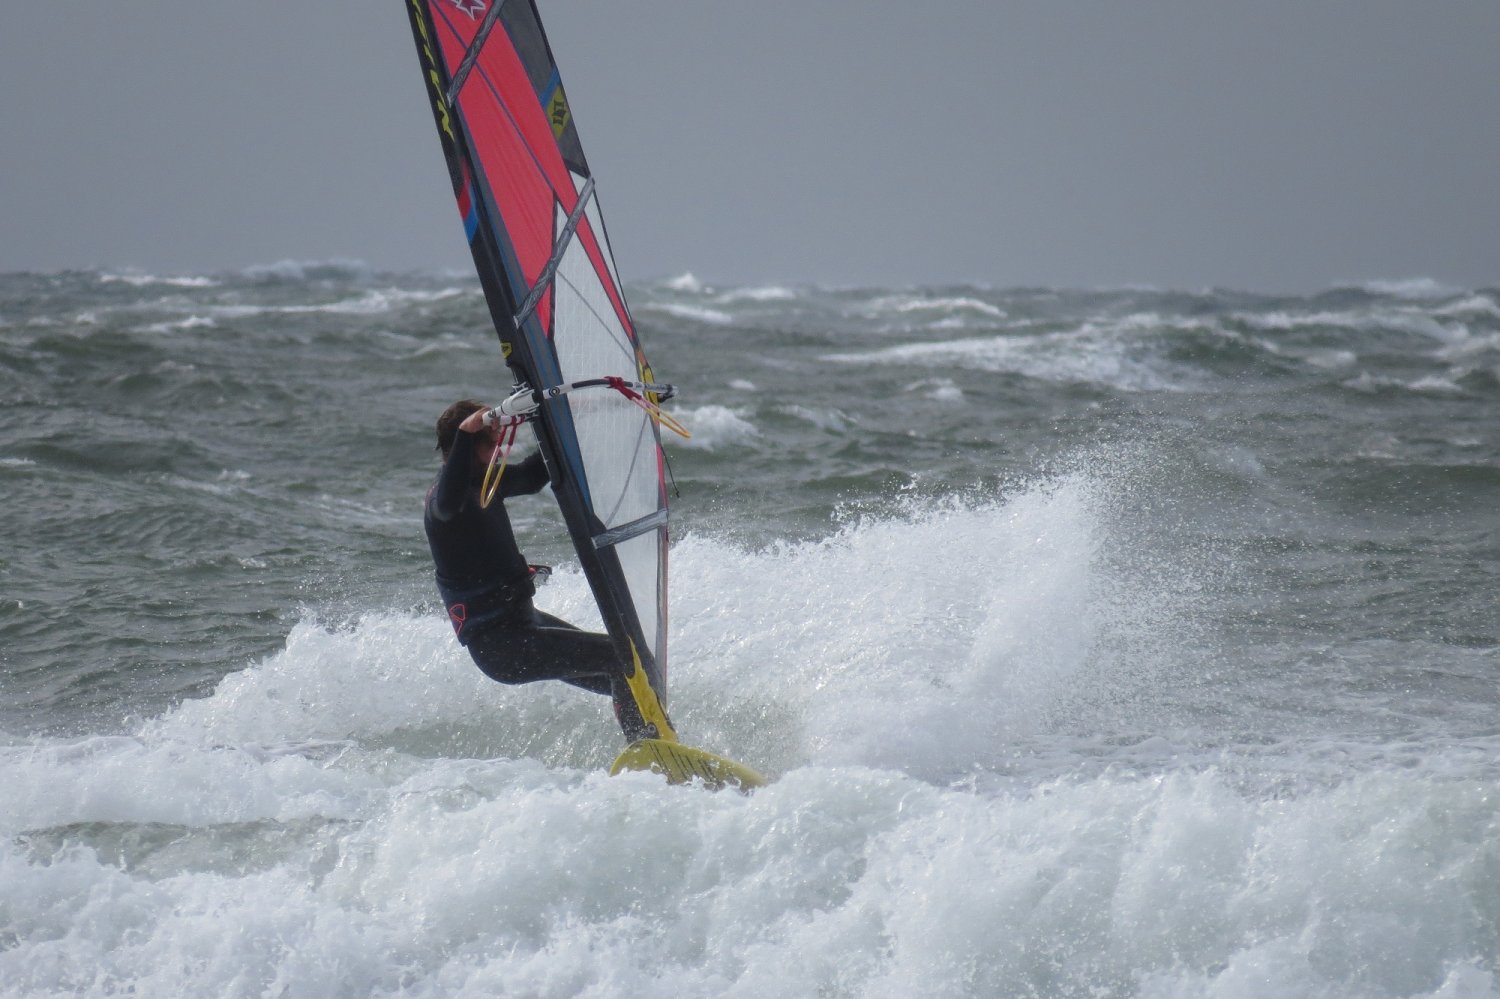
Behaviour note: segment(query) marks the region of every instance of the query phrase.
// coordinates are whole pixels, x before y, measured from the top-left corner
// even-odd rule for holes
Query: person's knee
[[[520,685],[530,682],[530,678],[505,671],[497,668],[494,664],[482,662],[476,662],[480,670],[489,678],[506,685]]]
[[[469,652],[477,667],[490,679],[509,685],[519,685],[532,681],[531,670],[526,668],[527,660],[524,648],[517,647],[517,643],[498,641],[486,635],[489,640],[470,643]]]

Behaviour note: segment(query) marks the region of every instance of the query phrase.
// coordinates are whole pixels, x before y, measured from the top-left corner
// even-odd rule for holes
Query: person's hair
[[[437,439],[437,449],[441,451],[445,462],[453,445],[460,424],[475,412],[487,408],[481,403],[468,398],[451,404],[438,418],[436,427]]]

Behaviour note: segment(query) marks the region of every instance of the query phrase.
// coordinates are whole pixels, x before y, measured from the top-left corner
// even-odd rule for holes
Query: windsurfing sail
[[[652,375],[622,291],[590,170],[537,8],[532,0],[408,0],[408,11],[460,214],[501,347],[518,382],[528,387],[537,406],[534,426],[552,478],[553,490],[604,622],[646,723],[664,737],[675,738],[666,719],[668,502]]]

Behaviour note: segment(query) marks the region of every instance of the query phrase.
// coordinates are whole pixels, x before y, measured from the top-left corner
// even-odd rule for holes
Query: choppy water
[[[753,797],[668,788],[643,775],[603,776],[619,738],[602,700],[555,684],[508,690],[483,679],[453,642],[432,595],[419,501],[435,469],[431,420],[452,398],[507,388],[475,283],[466,276],[381,274],[344,264],[286,265],[211,277],[89,273],[0,276],[0,901],[0,991],[7,995],[424,996],[1496,996],[1500,956],[1500,290],[1381,284],[1298,298],[1140,290],[711,288],[689,278],[631,289],[657,373],[682,387],[675,413],[696,435],[668,447],[681,496],[674,509],[672,710],[686,737],[765,769],[776,781]],[[518,505],[527,553],[560,566],[539,606],[598,625],[547,495]]]

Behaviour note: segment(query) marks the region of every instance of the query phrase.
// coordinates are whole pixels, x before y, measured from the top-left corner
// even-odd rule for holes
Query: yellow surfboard
[[[766,784],[765,778],[749,767],[718,755],[666,739],[645,738],[635,741],[617,757],[610,769],[611,776],[626,770],[662,773],[670,784],[681,784],[697,779],[713,791],[732,786],[745,793]]]

